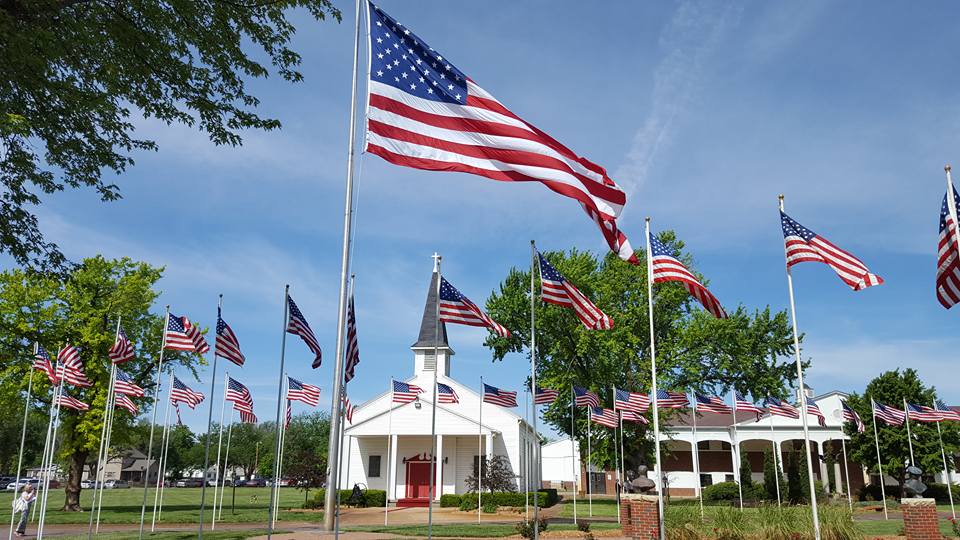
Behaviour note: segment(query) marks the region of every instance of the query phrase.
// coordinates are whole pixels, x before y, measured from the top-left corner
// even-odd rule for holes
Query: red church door
[[[407,498],[418,498],[429,499],[430,475],[430,470],[431,464],[428,462],[409,462],[407,465]]]

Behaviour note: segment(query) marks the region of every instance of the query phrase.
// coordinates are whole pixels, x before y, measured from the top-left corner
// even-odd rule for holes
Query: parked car
[[[237,487],[266,487],[266,483],[264,479],[260,478],[254,478],[246,480],[237,482]]]
[[[201,479],[197,478],[185,478],[176,481],[175,486],[178,487],[202,487],[203,483]]]
[[[83,489],[92,489],[101,487],[103,483],[88,479],[80,481],[80,487]],[[51,485],[53,482],[51,479]]]
[[[105,482],[104,487],[106,489],[129,489],[130,487],[129,482],[122,480],[109,480]]]
[[[6,487],[6,491],[17,491],[24,486],[29,483],[34,485],[35,487],[39,487],[40,482],[38,478],[21,478],[18,486],[16,480],[9,482]],[[51,483],[53,482],[51,479]]]

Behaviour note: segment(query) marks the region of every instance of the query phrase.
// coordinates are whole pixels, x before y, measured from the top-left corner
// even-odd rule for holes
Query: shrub
[[[363,506],[368,507],[383,507],[386,503],[386,492],[383,490],[367,490],[364,495],[364,501]],[[322,509],[324,505],[326,490],[322,488],[316,490],[312,499],[309,499],[304,503],[303,508],[308,509]],[[340,495],[341,504],[345,504],[349,499],[352,494],[352,490],[340,490]]]
[[[725,500],[723,501],[735,500],[739,499],[739,488],[736,482],[721,482],[709,486],[703,489],[702,495],[705,500],[716,501]]]
[[[493,504],[497,506],[503,506],[516,508],[525,506],[527,500],[524,493],[512,492],[504,492],[488,493],[484,492],[480,501],[483,504]],[[476,493],[468,493],[461,496],[461,505],[468,501],[472,504],[472,508],[475,509],[478,503],[478,497]],[[542,491],[537,494],[537,504],[543,508],[550,506],[548,503],[548,494]],[[530,492],[530,504],[534,504],[532,498],[534,494]]]
[[[546,488],[539,490],[542,493],[547,493],[547,501],[546,506],[552,506],[559,502],[560,498],[557,489],[553,488]]]
[[[713,530],[717,540],[744,540],[746,536],[747,523],[746,522],[746,514],[738,509],[731,507],[719,507],[714,517],[713,523],[714,527]]]
[[[760,537],[766,540],[794,540],[797,534],[802,532],[802,528],[798,530],[798,520],[799,514],[796,508],[771,504],[765,504],[758,507],[758,519],[760,526],[759,531]],[[802,523],[806,524],[809,522],[805,521]]]
[[[927,484],[927,489],[922,496],[929,498],[934,498],[939,503],[949,503],[948,486],[945,484],[935,483]],[[954,485],[952,489],[954,501],[960,501],[960,486]],[[888,491],[888,496],[890,495]]]
[[[475,497],[471,500],[472,499],[466,497],[462,497],[459,506],[459,510],[464,511],[469,511],[473,510],[477,508],[477,500]]]
[[[494,503],[487,502],[485,501],[482,508],[482,512],[487,513],[496,513],[498,507],[499,506]]]
[[[580,532],[589,533],[590,531],[590,523],[591,522],[582,520],[577,523],[577,527]]]
[[[845,507],[824,505],[818,507],[818,512],[821,529],[821,537],[825,540],[857,540],[862,539],[863,535],[854,523],[852,513]]]
[[[672,504],[664,509],[664,524],[667,532],[668,540],[700,540],[702,536],[699,531],[703,525],[703,521],[698,507],[683,505],[676,506]]]
[[[461,496],[454,494],[445,494],[440,496],[440,507],[444,508],[451,507],[459,507],[461,503]]]
[[[516,524],[516,532],[524,538],[533,538],[534,534],[534,521],[523,521]],[[540,533],[547,530],[547,522],[545,518],[540,518],[538,522],[538,529]]]
[[[858,501],[880,501],[882,498],[880,484],[869,484],[860,488],[857,494]],[[900,499],[900,490],[898,486],[885,486],[886,494],[887,498]]]

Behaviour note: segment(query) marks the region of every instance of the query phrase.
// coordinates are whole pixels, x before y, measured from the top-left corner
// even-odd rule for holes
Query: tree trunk
[[[88,455],[86,451],[78,451],[69,456],[68,467],[68,476],[65,488],[65,502],[62,511],[73,511],[77,512],[82,511],[80,504],[80,496],[81,490],[80,483]]]

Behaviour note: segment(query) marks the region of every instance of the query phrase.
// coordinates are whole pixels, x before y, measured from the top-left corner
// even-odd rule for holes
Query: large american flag
[[[598,424],[611,428],[617,428],[619,418],[616,412],[613,410],[601,407],[592,407],[589,409],[590,413],[590,420]]]
[[[135,348],[128,338],[121,325],[119,326],[117,336],[115,342],[108,351],[108,355],[112,362],[116,364],[122,363],[131,360],[135,358]]]
[[[209,346],[206,342],[198,325],[192,324],[187,317],[182,317],[171,314],[168,317],[167,328],[165,334],[165,343],[164,348],[172,350],[178,350],[206,354],[209,350]]]
[[[542,254],[538,252],[541,282],[542,301],[573,309],[584,326],[589,329],[605,330],[613,327],[613,320],[603,312],[587,297],[561,275],[547,260]]]
[[[288,319],[287,332],[294,335],[298,335],[315,355],[315,358],[312,364],[313,369],[320,367],[322,360],[322,355],[320,346],[318,341],[309,325],[293,299],[287,294],[287,299],[289,314]]]
[[[354,379],[356,366],[360,363],[354,302],[354,296],[351,294],[348,305],[347,318],[347,343],[345,355],[344,382],[347,383]]]
[[[807,414],[815,416],[818,420],[819,425],[822,427],[826,427],[826,420],[824,415],[816,403],[808,402],[807,405]]]
[[[238,404],[234,402],[234,408],[239,414],[241,423],[252,424],[256,424],[258,420],[256,416],[252,411],[242,407]]]
[[[353,415],[355,411],[355,407],[351,403],[348,396],[344,396],[344,415],[348,423],[352,424]]]
[[[483,385],[483,402],[497,405],[505,407],[517,407],[517,392],[503,390],[485,383]]]
[[[485,327],[502,337],[509,337],[510,333],[507,329],[492,319],[475,304],[448,282],[445,278],[441,277],[439,314],[442,321],[473,326]]]
[[[779,416],[796,419],[800,418],[798,409],[788,403],[782,401],[775,397],[768,397],[765,401],[765,405],[772,416]]]
[[[633,411],[627,410],[620,410],[620,413],[623,420],[626,421],[643,424],[650,424],[646,417],[640,414]]]
[[[61,390],[57,397],[56,402],[59,406],[81,411],[85,411],[89,409],[89,405],[74,398],[68,395],[65,390]]]
[[[145,390],[134,382],[130,376],[118,369],[116,373],[115,388],[116,393],[134,397],[143,397],[145,394]]]
[[[764,410],[751,401],[747,400],[741,393],[735,391],[735,402],[734,407],[735,411],[751,412],[755,414],[758,422]]]
[[[824,263],[831,267],[842,280],[855,291],[882,284],[884,280],[868,270],[864,263],[848,252],[844,251],[821,236],[806,228],[781,211],[780,213],[783,233],[785,241],[787,267],[804,262],[817,262]]]
[[[195,391],[187,386],[178,378],[174,375],[170,398],[172,403],[176,404],[182,402],[187,404],[192,409],[193,409],[204,400],[204,395],[200,392]]]
[[[928,423],[942,421],[942,416],[938,411],[931,407],[908,403],[906,409],[907,414],[910,420]]]
[[[291,377],[288,377],[288,391],[287,396],[288,400],[293,400],[300,401],[306,404],[314,407],[318,405],[321,391],[320,387],[304,383]]]
[[[614,410],[632,411],[641,414],[648,410],[650,403],[650,399],[646,394],[614,388]]]
[[[600,401],[597,395],[583,387],[573,386],[575,405],[582,407],[596,407],[600,406]]]
[[[60,382],[50,357],[46,350],[41,346],[37,345],[37,352],[34,357],[32,367],[43,372],[47,375],[51,385],[56,386]]]
[[[394,164],[424,170],[463,172],[506,182],[540,182],[555,192],[579,201],[590,218],[597,222],[611,249],[622,258],[636,264],[636,259],[625,237],[616,227],[616,219],[626,201],[625,194],[601,167],[577,155],[554,139],[513,113],[454,66],[451,62],[371,2],[369,8],[370,47],[367,125],[367,150]]]
[[[286,407],[284,425],[284,429],[288,428],[292,420],[292,403],[290,399],[286,399]]]
[[[416,401],[419,394],[423,393],[423,389],[419,386],[394,380],[392,385],[393,389],[393,395],[392,402],[397,403],[408,403]]]
[[[218,310],[215,345],[215,354],[232,362],[239,366],[243,365],[245,361],[245,357],[241,351],[239,341],[229,325],[222,319],[220,307]]]
[[[115,406],[122,408],[130,412],[131,414],[136,415],[138,414],[139,410],[136,404],[126,395],[118,393],[115,397]]]
[[[879,419],[889,426],[898,426],[903,424],[907,414],[903,411],[889,406],[878,403],[872,400],[873,412],[875,418]]]
[[[438,403],[443,403],[452,404],[459,403],[459,397],[453,388],[446,384],[437,382],[438,399],[437,399]]]
[[[938,411],[942,419],[945,420],[960,421],[960,413],[948,407],[945,403],[938,399],[935,402],[934,408]]]
[[[733,414],[733,409],[723,401],[720,397],[711,395],[704,395],[697,393],[694,394],[696,410],[718,414]]]
[[[559,396],[559,391],[547,388],[537,387],[534,396],[534,403],[537,405],[546,405],[554,403]]]
[[[726,318],[727,314],[718,300],[686,267],[679,259],[674,256],[672,250],[651,232],[650,239],[651,258],[653,282],[658,283],[673,281],[680,282],[693,297],[703,306],[706,311],[719,318]]]
[[[862,420],[856,411],[849,406],[845,401],[842,401],[842,407],[843,419],[845,422],[849,422],[855,424],[858,433],[865,433],[865,426]]]
[[[939,226],[938,260],[936,282],[936,292],[938,301],[947,309],[960,302],[960,248],[957,243],[957,230],[948,206],[947,193],[945,193],[941,207]],[[952,186],[955,208],[960,207],[960,196]]]
[[[93,385],[86,376],[83,370],[83,366],[80,357],[79,349],[72,345],[67,344],[58,353],[57,358],[59,378],[74,386],[88,387]]]
[[[672,392],[659,389],[656,395],[657,407],[661,409],[666,408],[685,408],[689,406],[688,396],[684,393]]]
[[[237,410],[244,409],[252,412],[253,408],[253,404],[252,395],[246,386],[229,376],[225,393],[225,400],[234,403]]]

